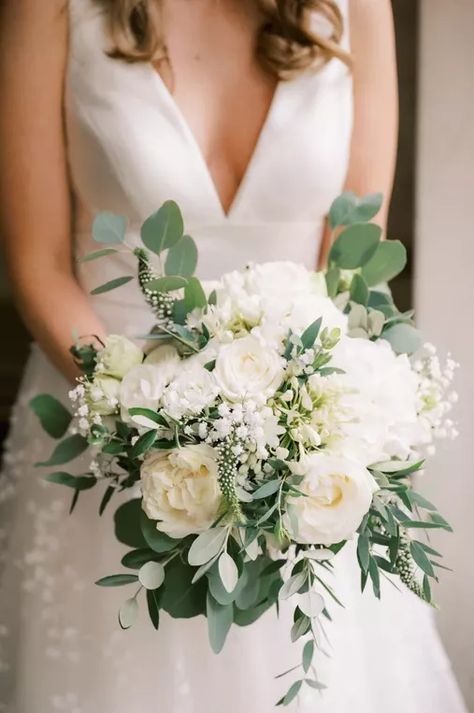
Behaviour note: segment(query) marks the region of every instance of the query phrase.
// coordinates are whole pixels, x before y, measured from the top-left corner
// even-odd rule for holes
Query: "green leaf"
[[[361,534],[358,539],[357,550],[357,554],[359,563],[362,570],[365,574],[368,571],[370,558],[369,541],[369,537],[365,534]]]
[[[322,322],[322,318],[318,318],[308,327],[305,330],[301,336],[301,341],[304,349],[309,349],[313,347],[317,337],[319,333]]]
[[[380,591],[380,577],[377,563],[374,557],[370,556],[369,567],[369,573],[372,583],[374,594],[376,598],[380,599],[381,592]]]
[[[236,564],[228,552],[224,551],[220,556],[218,562],[218,569],[221,581],[225,589],[228,593],[232,593],[236,588],[239,577],[238,569]]]
[[[311,621],[309,617],[303,615],[298,618],[294,623],[291,629],[290,636],[291,640],[293,643],[306,634],[309,630],[311,625]]]
[[[423,593],[425,598],[428,603],[431,603],[432,599],[431,589],[429,579],[427,575],[424,575],[423,580]]]
[[[407,354],[413,354],[421,346],[422,340],[420,333],[414,326],[404,323],[396,324],[383,331],[381,338],[387,340],[391,345],[394,351],[398,354],[406,353]]]
[[[97,482],[96,477],[89,475],[77,476],[62,472],[55,472],[47,475],[45,478],[48,482],[59,484],[69,487],[75,490],[86,490],[92,488]]]
[[[233,621],[233,605],[220,605],[209,592],[207,598],[206,613],[207,617],[209,638],[212,650],[217,654],[222,650],[224,643]]]
[[[141,238],[145,246],[149,248],[153,253],[159,254],[164,250],[173,246],[182,238],[184,227],[181,212],[177,204],[173,201],[166,201],[159,210],[146,219],[141,228]]]
[[[83,453],[89,446],[87,440],[82,436],[78,434],[74,434],[61,441],[54,450],[50,458],[46,461],[37,463],[36,466],[51,466],[62,465],[74,459]]]
[[[159,613],[160,609],[159,602],[159,594],[154,590],[147,590],[147,602],[149,615],[155,630],[159,630]]]
[[[423,571],[427,575],[433,577],[435,576],[434,570],[432,565],[428,557],[423,548],[418,542],[412,541],[410,544],[410,551],[413,559],[416,563]]]
[[[134,422],[141,426],[149,428],[155,428],[157,425],[169,428],[169,425],[165,418],[160,414],[150,409],[138,407],[128,408],[128,412]]]
[[[166,275],[178,275],[186,277],[191,277],[194,273],[196,269],[198,260],[198,253],[195,241],[189,235],[184,235],[174,246],[169,249],[165,263],[165,271]]]
[[[306,642],[303,651],[302,659],[303,663],[303,669],[306,674],[311,666],[313,658],[314,652],[314,640],[310,640]]]
[[[92,227],[92,236],[95,241],[101,243],[122,243],[125,237],[127,225],[127,221],[125,217],[108,212],[101,212],[95,218]]]
[[[159,554],[172,551],[180,541],[172,538],[157,529],[157,523],[147,517],[146,513],[141,508],[140,517],[140,525],[142,534],[146,543],[153,551]]]
[[[256,491],[251,494],[254,500],[258,499],[262,499],[268,497],[272,495],[278,491],[281,485],[281,481],[278,479],[276,479],[265,483],[259,487]]]
[[[407,492],[407,496],[411,502],[426,510],[437,511],[436,506],[429,501],[416,491],[409,491]]]
[[[350,296],[351,300],[366,307],[368,305],[369,293],[368,285],[367,284],[363,277],[356,273],[353,277],[351,284],[350,292]]]
[[[114,516],[115,537],[120,542],[130,547],[137,548],[145,548],[147,543],[143,536],[140,524],[140,517],[142,512],[141,503],[141,499],[135,498],[124,503],[115,511]]]
[[[195,277],[190,277],[185,287],[184,294],[184,299],[186,310],[189,312],[196,308],[204,308],[207,304],[207,299],[200,281]]]
[[[159,588],[163,583],[165,579],[165,568],[160,562],[150,561],[142,565],[138,574],[138,578],[143,587],[148,590],[154,590]]]
[[[282,705],[286,706],[290,704],[297,696],[300,690],[302,685],[302,680],[294,682],[287,693],[276,705]]]
[[[113,587],[122,586],[139,581],[137,575],[129,574],[118,574],[116,575],[106,576],[96,581],[95,584],[104,587]]]
[[[155,554],[151,549],[147,548],[137,548],[127,553],[122,557],[121,564],[126,567],[133,569],[139,569],[142,565],[151,560],[152,560]]]
[[[159,292],[169,292],[186,287],[187,281],[184,277],[176,276],[165,276],[167,277],[162,277],[152,280],[146,284],[147,289]]]
[[[92,295],[96,295],[105,293],[120,287],[126,284],[135,278],[132,276],[122,276],[109,281],[98,287],[93,289],[90,293]]]
[[[326,284],[329,298],[333,298],[337,295],[340,278],[340,270],[336,267],[331,267],[326,273]]]
[[[223,548],[228,535],[228,528],[224,527],[214,527],[202,533],[195,539],[190,548],[188,555],[188,561],[191,566],[200,566],[204,564],[219,553]]]
[[[30,405],[36,415],[40,421],[42,427],[52,438],[62,438],[65,434],[70,424],[72,417],[68,410],[56,399],[52,396],[48,394],[39,394],[30,401]]]
[[[375,252],[379,243],[382,232],[382,230],[379,226],[372,224],[359,223],[346,228],[336,240],[332,246],[329,257],[330,262],[335,263],[339,268],[346,269],[355,269],[362,266],[369,261]]]
[[[366,282],[370,287],[389,281],[402,272],[406,265],[407,259],[407,254],[404,245],[399,241],[386,241],[380,243],[371,259],[362,267],[362,275]]]
[[[178,556],[166,565],[166,585],[160,589],[161,595],[161,608],[174,618],[188,618],[197,616],[206,612],[206,603],[207,583],[205,577],[192,585],[192,580],[195,570],[191,567],[183,562]]]
[[[124,602],[120,608],[119,613],[119,621],[120,625],[123,629],[127,629],[131,627],[135,622],[137,618],[138,614],[138,604],[135,597],[132,597]]]
[[[306,572],[303,571],[290,577],[283,585],[280,591],[280,599],[287,599],[295,594],[305,585],[307,577]]]
[[[104,248],[106,249],[97,250],[89,253],[77,259],[77,263],[84,263],[118,252],[118,250],[111,248]]]
[[[150,430],[141,435],[135,443],[130,450],[130,458],[134,459],[140,456],[149,450],[152,446],[156,439],[157,435],[157,430]]]
[[[383,473],[400,477],[408,475],[419,470],[424,464],[426,460],[422,459],[421,460],[411,461],[388,461],[370,466],[371,470],[379,471]]]
[[[448,531],[453,531],[450,525],[446,523],[442,523],[433,521],[418,521],[406,519],[407,520],[400,520],[400,525],[407,529],[444,529]]]
[[[311,679],[305,679],[305,683],[313,689],[321,691],[326,689],[327,687],[326,685],[318,681]]]
[[[383,200],[383,195],[380,193],[369,194],[360,198],[351,192],[345,192],[334,201],[330,209],[329,217],[330,225],[333,228],[342,225],[347,225],[360,222],[366,222],[372,219],[380,210]]]

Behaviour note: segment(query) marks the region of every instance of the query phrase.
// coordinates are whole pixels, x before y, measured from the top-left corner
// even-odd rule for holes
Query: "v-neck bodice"
[[[320,72],[307,72],[290,81],[279,83],[253,153],[229,211],[225,212],[200,148],[186,120],[155,68],[149,63],[130,64],[108,57],[105,18],[93,0],[70,0],[70,48],[66,87],[66,113],[69,163],[75,202],[75,227],[77,250],[82,253],[90,247],[90,220],[97,211],[108,210],[126,215],[130,222],[132,242],[138,225],[167,199],[175,199],[182,208],[188,230],[197,241],[200,254],[199,274],[205,278],[215,277],[223,271],[239,267],[252,260],[290,259],[310,265],[316,263],[323,222],[330,203],[342,188],[347,170],[352,124],[352,82],[350,73],[343,63],[334,58]],[[93,286],[122,269],[119,255],[116,260],[85,264],[81,270],[81,279],[86,287]],[[128,303],[135,299],[127,286],[115,298]],[[338,0],[347,19],[347,0]]]

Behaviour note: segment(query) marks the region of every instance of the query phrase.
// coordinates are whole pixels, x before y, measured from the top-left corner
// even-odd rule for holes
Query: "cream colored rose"
[[[145,359],[145,364],[150,364],[160,366],[163,377],[169,382],[176,374],[181,360],[177,351],[176,348],[170,345],[162,345],[149,352]]]
[[[352,537],[369,509],[371,504],[376,485],[369,471],[354,461],[321,453],[314,453],[304,458],[303,469],[304,479],[299,488],[306,497],[289,498],[288,503],[289,510],[285,518],[285,525],[297,543],[330,545]]]
[[[86,395],[87,403],[91,411],[103,416],[114,414],[118,410],[119,400],[120,382],[112,376],[102,375],[96,375],[92,383],[87,386]]]
[[[149,519],[157,520],[157,529],[173,537],[183,537],[205,531],[212,525],[220,508],[222,497],[218,481],[218,472],[214,448],[204,444],[186,446],[172,451],[154,453],[146,457],[141,468],[141,480],[143,497],[142,506]]]
[[[130,369],[142,363],[144,355],[142,350],[131,341],[125,337],[112,334],[105,339],[105,345],[103,349],[98,352],[99,371],[117,378],[123,378]]]
[[[214,371],[214,375],[221,392],[226,398],[232,401],[239,401],[245,398],[260,396],[267,398],[274,394],[280,384],[284,374],[282,358],[276,351],[265,345],[258,338],[251,336],[245,336],[221,347],[218,354]]]

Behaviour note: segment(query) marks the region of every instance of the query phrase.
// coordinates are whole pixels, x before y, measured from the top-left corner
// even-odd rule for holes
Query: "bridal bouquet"
[[[77,343],[71,351],[84,372],[71,394],[73,415],[51,396],[38,395],[31,404],[48,434],[61,440],[44,466],[60,467],[89,449],[91,455],[84,473],[52,472],[46,479],[73,489],[73,508],[81,491],[105,485],[99,511],[101,515],[113,497],[120,501],[114,517],[116,538],[130,548],[121,561],[126,571],[99,579],[99,586],[133,586],[118,615],[123,629],[132,626],[143,598],[156,630],[162,609],[173,617],[206,616],[212,650],[220,652],[231,625],[248,626],[283,599],[294,603],[294,622],[288,639],[307,638],[302,650],[302,673],[279,703],[289,705],[304,684],[320,689],[312,660],[330,599],[338,600],[326,576],[338,566],[336,553],[356,536],[362,590],[368,581],[379,598],[381,576],[397,578],[424,601],[431,602],[430,579],[435,579],[440,557],[422,535],[431,528],[451,529],[432,504],[413,489],[413,475],[422,470],[436,436],[455,436],[455,429],[447,414],[456,395],[450,391],[455,363],[449,358],[442,366],[432,345],[422,346],[410,314],[398,311],[385,284],[404,268],[405,248],[397,241],[381,241],[381,228],[370,222],[381,206],[379,194],[360,199],[347,192],[334,202],[329,218],[335,234],[327,271],[315,273],[291,262],[256,264],[204,285],[194,275],[197,263],[196,243],[185,233],[179,207],[170,200],[145,222],[141,230],[142,248],[127,248],[125,219],[102,213],[94,221],[93,236],[103,247],[82,260],[102,259],[118,250],[129,250],[136,258],[138,284],[154,316],[154,327],[143,338],[143,349],[123,335],[110,335],[101,346]],[[107,292],[135,278],[129,274],[96,288],[93,293]]]

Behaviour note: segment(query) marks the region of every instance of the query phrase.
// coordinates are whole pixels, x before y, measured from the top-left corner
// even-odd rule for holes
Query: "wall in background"
[[[455,569],[455,574],[445,573],[437,594],[442,609],[437,619],[446,645],[471,710],[474,710],[474,577],[473,556],[474,534],[474,483],[472,457],[474,417],[473,320],[471,312],[474,300],[473,276],[474,264],[474,231],[472,217],[474,182],[474,83],[472,73],[474,66],[474,0],[421,0],[421,31],[419,92],[417,224],[415,289],[418,317],[423,331],[444,350],[451,350],[462,366],[457,383],[460,399],[457,413],[461,435],[457,442],[440,448],[436,461],[424,486],[433,496],[455,528],[455,536],[443,536],[441,545],[446,554],[446,563]]]

